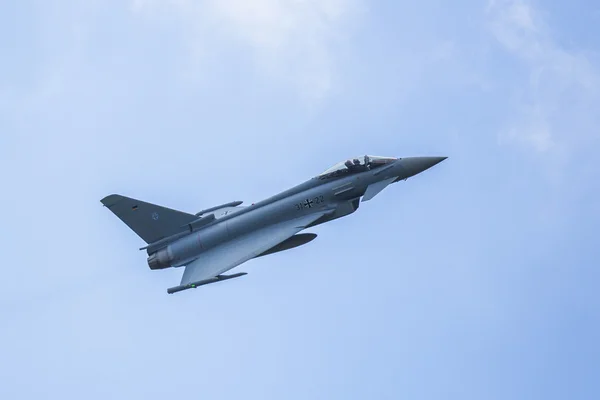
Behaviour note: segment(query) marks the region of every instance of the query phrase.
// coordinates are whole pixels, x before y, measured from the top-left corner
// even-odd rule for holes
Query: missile
[[[191,284],[182,285],[166,289],[168,294],[172,294],[181,291],[198,287],[204,285],[226,280],[231,279],[242,276],[248,274],[244,272],[228,275],[218,275],[212,278],[207,279],[190,283]]]
[[[195,216],[200,216],[207,213],[223,208],[228,207],[236,207],[242,204],[244,202],[242,201],[233,201],[231,202],[216,206],[205,209],[195,214]]]
[[[188,227],[186,228],[188,228],[190,232],[194,231],[216,220],[216,218],[214,214],[209,214],[207,215],[199,218],[187,224],[180,226],[180,228]]]

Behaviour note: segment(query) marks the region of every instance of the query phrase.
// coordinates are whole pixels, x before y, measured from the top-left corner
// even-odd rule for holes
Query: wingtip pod
[[[226,275],[218,275],[215,277],[191,283],[170,288],[167,289],[167,293],[170,294],[176,293],[184,290],[196,288],[200,286],[235,278],[248,274],[245,272],[241,272],[236,274]]]

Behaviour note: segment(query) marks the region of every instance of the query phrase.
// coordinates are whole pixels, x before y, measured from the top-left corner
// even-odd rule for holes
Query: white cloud
[[[518,91],[517,97],[519,114],[512,122],[510,127],[501,135],[503,139],[513,140],[525,144],[541,153],[554,152],[558,154],[566,154],[587,142],[590,136],[595,136],[598,117],[593,111],[600,95],[600,74],[598,70],[583,53],[563,48],[553,38],[551,30],[531,3],[526,0],[491,0],[487,9],[489,26],[495,38],[506,50],[525,63],[528,73],[528,80]]]
[[[210,56],[210,52],[222,45],[222,40],[236,40],[250,48],[255,63],[260,72],[291,85],[300,91],[302,95],[312,99],[319,99],[327,95],[332,88],[335,76],[337,44],[345,37],[349,25],[359,8],[361,0],[192,0],[133,0],[133,10],[138,13],[153,10],[162,10],[168,13],[177,13],[186,22],[195,52],[205,57]]]

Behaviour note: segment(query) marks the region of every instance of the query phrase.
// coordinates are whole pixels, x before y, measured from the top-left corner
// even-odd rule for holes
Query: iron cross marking
[[[311,208],[313,203],[313,201],[309,199],[307,199],[304,204],[304,207],[309,208]]]

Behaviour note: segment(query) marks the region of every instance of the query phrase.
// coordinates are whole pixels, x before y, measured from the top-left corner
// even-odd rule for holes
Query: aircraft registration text
[[[313,198],[312,199],[308,198],[304,201],[299,203],[296,203],[295,206],[297,210],[301,210],[305,208],[312,208],[314,205],[319,204],[324,202],[324,196],[320,195]]]

